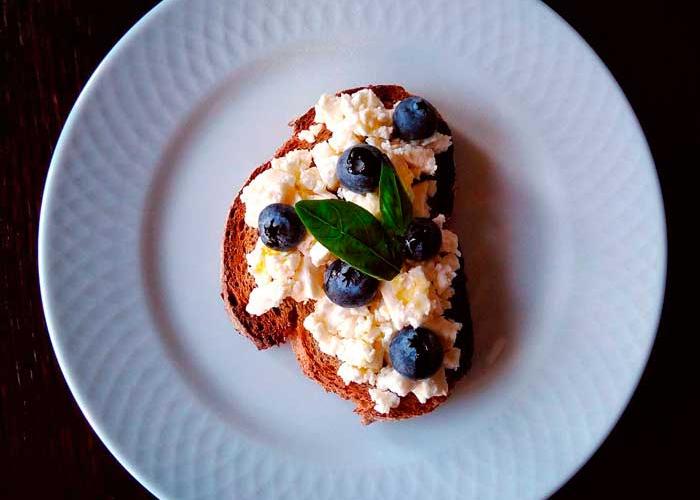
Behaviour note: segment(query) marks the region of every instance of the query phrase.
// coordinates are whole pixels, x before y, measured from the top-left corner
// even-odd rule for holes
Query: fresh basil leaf
[[[325,247],[332,253],[352,266],[369,275],[382,280],[391,280],[401,271],[402,259],[397,242],[371,213],[356,204],[341,200],[302,200],[295,203],[295,210],[307,230]]]
[[[382,216],[382,221],[385,227],[399,235],[404,235],[408,227],[413,218],[413,210],[411,200],[395,170],[391,163],[386,160],[383,160],[380,173],[379,190],[380,211]]]

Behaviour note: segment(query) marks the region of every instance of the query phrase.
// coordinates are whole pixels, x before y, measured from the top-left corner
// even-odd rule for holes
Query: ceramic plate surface
[[[163,498],[320,499],[518,499],[543,497],[555,490],[585,462],[612,428],[635,388],[654,339],[663,292],[666,256],[663,208],[652,159],[633,111],[603,64],[573,30],[544,5],[531,0],[403,1],[337,1],[167,0],[154,9],[119,42],[90,80],[67,121],[51,164],[41,216],[39,262],[44,307],[54,347],[68,383],[87,418],[114,455],[153,493]],[[320,94],[370,83],[398,83],[433,102],[453,129],[458,169],[456,227],[464,246],[476,332],[475,367],[448,402],[432,414],[407,422],[361,426],[350,404],[326,393],[302,375],[288,347],[259,352],[232,329],[219,296],[219,252],[228,206],[244,179],[289,136],[288,121],[311,107]]]

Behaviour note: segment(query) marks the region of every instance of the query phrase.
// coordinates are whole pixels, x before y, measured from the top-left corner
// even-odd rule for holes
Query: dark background
[[[0,0],[0,339],[0,498],[152,498],[115,460],[91,430],[71,396],[53,354],[42,312],[38,284],[36,237],[43,185],[51,154],[64,121],[83,85],[100,61],[124,32],[157,2],[153,1]],[[582,35],[606,63],[625,92],[642,125],[656,162],[665,200],[668,225],[670,260],[665,306],[655,347],[638,389],[616,428],[590,461],[553,497],[557,499],[582,498],[685,498],[699,494],[694,475],[698,468],[700,386],[692,365],[695,358],[693,337],[700,333],[696,324],[688,322],[679,329],[680,287],[679,253],[687,248],[677,241],[681,232],[698,228],[697,220],[680,227],[678,217],[687,210],[680,183],[700,167],[696,152],[700,144],[698,19],[691,1],[638,1],[552,0],[546,1]]]

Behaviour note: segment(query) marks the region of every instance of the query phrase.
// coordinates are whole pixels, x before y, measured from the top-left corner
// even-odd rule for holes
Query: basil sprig
[[[350,202],[334,199],[332,200],[302,200],[295,203],[295,209],[305,227],[322,245],[339,258],[363,272],[378,279],[391,280],[400,272],[402,263],[401,253],[396,241],[372,214],[360,206]]]
[[[382,216],[382,223],[367,210],[354,203],[336,199],[312,200],[300,200],[295,205],[296,212],[309,233],[333,254],[357,269],[375,278],[390,281],[400,272],[403,260],[399,238],[402,237],[412,219],[412,204],[407,192],[389,160],[385,159],[382,163],[380,175],[379,190],[380,212]]]
[[[398,235],[404,235],[413,217],[413,212],[411,200],[395,170],[387,158],[382,164],[380,173],[379,190],[380,210],[384,226]]]

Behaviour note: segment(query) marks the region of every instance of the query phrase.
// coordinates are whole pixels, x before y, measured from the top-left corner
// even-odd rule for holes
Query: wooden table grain
[[[77,96],[97,64],[125,31],[157,2],[145,0],[115,1],[61,0],[0,0],[0,234],[0,498],[103,498],[126,499],[153,498],[113,458],[88,425],[68,389],[56,361],[46,329],[39,292],[37,263],[37,230],[44,181],[53,149],[63,124]],[[574,26],[603,58],[627,94],[649,139],[664,190],[670,237],[682,229],[674,225],[674,210],[679,210],[672,192],[674,171],[699,167],[686,161],[698,146],[698,41],[689,2],[614,2],[566,0],[547,2]],[[669,492],[686,493],[692,484],[682,473],[688,465],[681,457],[697,443],[697,387],[688,388],[678,381],[693,380],[689,350],[680,349],[672,334],[676,269],[671,258],[666,305],[656,346],[637,392],[615,430],[586,466],[556,494],[555,498],[616,498],[652,495],[674,498]],[[676,248],[671,240],[671,257]]]

